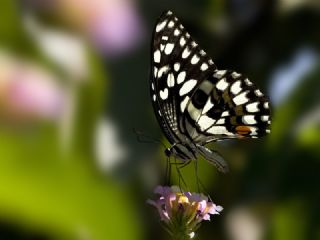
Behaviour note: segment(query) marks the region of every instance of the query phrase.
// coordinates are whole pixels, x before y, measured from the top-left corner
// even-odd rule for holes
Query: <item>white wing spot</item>
[[[259,96],[263,96],[263,93],[258,89],[254,91],[256,96],[261,97]]]
[[[267,102],[264,103],[264,108],[267,109],[269,109],[269,103]]]
[[[217,72],[216,70],[213,76],[216,78],[220,78],[225,75],[227,71],[225,70],[218,70]]]
[[[191,42],[192,47],[196,48],[195,47],[199,45],[194,41]]]
[[[257,123],[255,119],[254,120],[254,115],[246,115],[242,117],[243,123],[246,124],[250,125],[255,124]]]
[[[181,47],[185,45],[186,41],[184,37],[181,37],[179,42]]]
[[[168,87],[173,87],[175,83],[174,75],[171,73],[169,75],[168,73],[167,82]]]
[[[259,102],[252,102],[254,103],[247,104],[246,107],[247,111],[250,112],[254,113],[255,112],[259,112],[259,110],[258,106]]]
[[[174,69],[175,71],[179,71],[180,67],[180,62],[179,64],[178,62],[174,64]]]
[[[234,135],[234,134],[230,132],[225,128],[227,127],[221,126],[213,126],[207,131],[210,133],[214,135],[223,135],[221,134],[230,135]]]
[[[159,50],[156,50],[154,53],[154,62],[160,63],[161,58],[161,54]]]
[[[221,115],[221,117],[224,117],[229,116],[229,112],[228,111],[224,111]]]
[[[191,64],[195,64],[199,62],[198,61],[201,59],[195,54],[192,58],[191,60]]]
[[[163,67],[159,69],[158,73],[158,77],[161,78],[163,73],[166,73],[169,69],[169,67],[167,66],[163,66]]]
[[[172,51],[174,47],[174,44],[173,43],[169,43],[167,44],[166,45],[165,50],[165,54],[169,55]]]
[[[154,67],[154,76],[156,79],[158,71],[157,67]]]
[[[182,54],[182,58],[186,58],[190,55],[191,51],[187,48],[189,47],[186,47],[183,52]]]
[[[221,91],[223,91],[227,88],[229,84],[227,83],[226,78],[221,79],[216,85],[216,88]]]
[[[204,114],[208,112],[214,105],[211,101],[210,98],[209,98],[206,103],[203,109],[202,114]]]
[[[235,82],[234,82],[231,87],[230,89],[233,94],[235,95],[241,92],[242,88],[241,87],[241,81],[239,80]]]
[[[190,98],[187,96],[183,99],[183,100],[180,105],[181,112],[183,113]]]
[[[224,118],[220,118],[216,123],[216,124],[221,125],[225,124],[225,119]]]
[[[168,36],[162,36],[162,40],[166,41],[170,38]]]
[[[158,110],[158,113],[161,117],[162,115],[160,111],[161,110]]]
[[[236,72],[234,72],[230,75],[235,79],[241,76],[242,75]]]
[[[156,96],[157,95],[153,94],[153,101],[156,101]]]
[[[208,63],[211,65],[215,64],[214,63],[211,58],[210,60],[209,58]]]
[[[253,84],[247,77],[244,81],[247,85],[248,86],[254,85]]]
[[[178,36],[180,34],[180,30],[179,29],[175,29],[174,34],[174,36]]]
[[[172,15],[172,11],[169,10],[167,13],[167,15]]]
[[[255,127],[249,127],[251,132],[250,135],[257,135],[258,134],[257,131],[258,129]]]
[[[164,22],[159,23],[156,27],[156,32],[160,32],[165,26],[167,22],[167,20],[162,21]]]
[[[165,47],[165,45],[164,44],[160,44],[160,50],[163,51]]]
[[[191,36],[189,35],[191,34],[187,33],[184,35],[188,38]]]
[[[165,90],[160,90],[160,96],[162,100],[164,100],[168,98],[168,92],[169,94],[168,88],[163,89]]]
[[[208,69],[208,65],[206,63],[202,63],[201,67],[199,68],[203,71],[204,71]]]
[[[233,98],[233,102],[237,105],[241,105],[249,101],[249,100],[246,96],[246,94],[249,92],[247,91],[246,91],[242,93]]]
[[[207,116],[204,115],[200,117],[198,121],[198,125],[199,125],[201,130],[204,131],[206,129],[207,129],[215,123],[215,120]]]
[[[196,86],[197,82],[197,80],[191,79],[187,81],[182,85],[182,86],[179,92],[180,97],[181,96],[184,95],[188,93]]]
[[[171,28],[174,26],[174,22],[172,21],[171,20],[168,24],[168,27]]]
[[[184,82],[186,76],[186,72],[184,71],[183,71],[179,73],[177,79],[177,83],[179,84],[183,82]]]
[[[155,90],[154,85],[155,84],[151,83],[151,87],[153,91]]]
[[[267,115],[263,115],[262,117],[261,115],[261,120],[265,122],[269,121],[269,116]]]
[[[200,50],[200,54],[201,56],[205,56],[206,54],[207,53],[203,50]]]
[[[266,133],[270,133],[271,132],[270,129],[266,129]]]

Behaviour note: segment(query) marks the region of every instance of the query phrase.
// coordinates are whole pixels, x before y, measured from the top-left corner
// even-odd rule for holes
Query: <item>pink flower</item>
[[[135,9],[129,1],[114,1],[108,1],[97,14],[92,16],[88,20],[89,22],[87,30],[91,39],[97,47],[105,53],[109,55],[114,55],[121,54],[129,50],[137,44],[142,38],[143,33],[141,20],[138,15]],[[92,3],[93,1],[89,1]]]
[[[47,0],[43,2],[39,0],[23,0],[30,6],[39,10],[52,13],[61,20],[62,19],[85,35],[101,52],[109,56],[116,56],[127,52],[135,47],[143,37],[143,28],[142,20],[136,8],[134,1],[128,0]]]
[[[181,234],[181,229],[184,229],[184,234],[190,238],[193,238],[195,230],[199,228],[201,221],[210,221],[210,215],[220,214],[223,209],[222,207],[214,204],[213,202],[209,201],[207,197],[202,194],[197,193],[183,192],[176,186],[171,187],[163,186],[157,186],[154,192],[161,196],[156,200],[148,200],[148,203],[156,207],[159,213],[161,220],[165,223],[165,227],[171,235],[175,235],[175,233]]]
[[[0,51],[0,69],[2,74],[0,74],[0,101],[1,107],[0,111],[8,117],[22,120],[25,119],[30,119],[38,118],[55,120],[59,118],[62,112],[64,97],[64,93],[62,89],[58,84],[58,80],[55,78],[48,72],[36,65],[16,59],[8,54],[2,53]]]

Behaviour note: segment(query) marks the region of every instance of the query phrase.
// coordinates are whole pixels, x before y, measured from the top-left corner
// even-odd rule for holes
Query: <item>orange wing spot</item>
[[[250,127],[246,126],[237,126],[236,128],[236,132],[241,135],[247,135],[251,133],[251,131]]]

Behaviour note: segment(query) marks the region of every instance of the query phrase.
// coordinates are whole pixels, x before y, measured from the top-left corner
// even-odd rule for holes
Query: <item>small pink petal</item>
[[[209,214],[205,214],[203,217],[203,220],[210,221],[210,215]]]

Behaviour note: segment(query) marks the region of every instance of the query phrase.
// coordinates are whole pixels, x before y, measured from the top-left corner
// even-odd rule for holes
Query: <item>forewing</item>
[[[171,143],[182,142],[186,142],[186,130],[183,126],[182,122],[184,113],[187,105],[194,90],[198,88],[199,84],[217,69],[213,62],[198,45],[184,28],[177,18],[169,11],[161,15],[156,24],[154,31],[152,43],[151,82],[151,94],[154,110],[158,120],[166,136]]]

